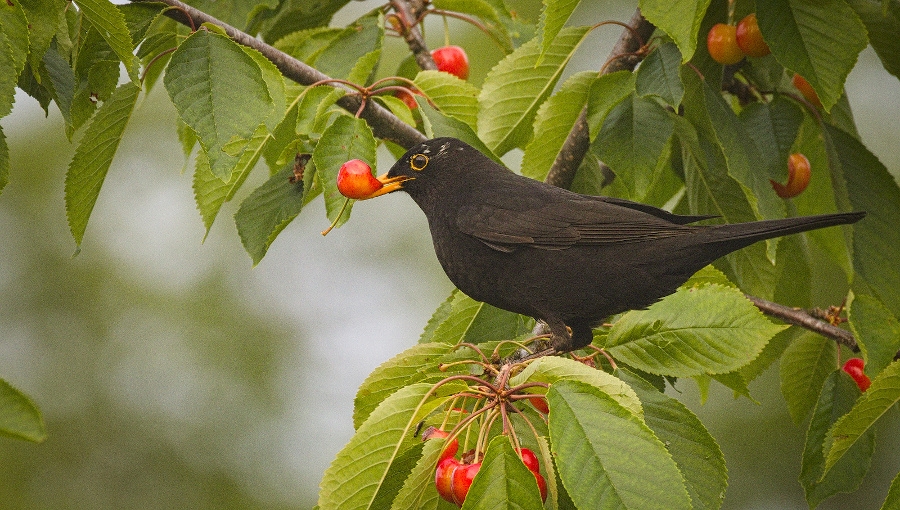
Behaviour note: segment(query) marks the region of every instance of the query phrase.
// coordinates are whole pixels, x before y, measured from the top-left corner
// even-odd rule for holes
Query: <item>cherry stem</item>
[[[321,232],[321,236],[326,236],[330,231],[334,229],[342,217],[351,199],[350,198],[346,198],[341,208],[339,213],[335,219],[328,228]]]
[[[455,18],[471,24],[484,33],[496,44],[502,49],[504,47],[501,41],[487,27],[476,19],[460,13],[441,9],[428,9],[421,14],[416,21],[417,24],[422,21],[424,17],[430,14],[438,14],[445,17]]]
[[[191,33],[196,32],[197,29],[195,24],[193,18],[187,10],[180,6],[176,5],[170,5],[163,10],[159,13],[162,14],[168,11],[178,11],[182,13],[188,21]]]
[[[162,51],[151,59],[144,68],[142,75],[140,77],[140,81],[142,86],[149,71],[149,70],[158,60],[164,56],[174,52],[178,47],[173,47]]]

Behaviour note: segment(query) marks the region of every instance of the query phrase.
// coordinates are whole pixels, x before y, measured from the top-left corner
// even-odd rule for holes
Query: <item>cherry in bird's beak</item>
[[[357,200],[365,200],[373,198],[402,189],[402,183],[406,181],[414,179],[414,177],[408,176],[398,176],[389,178],[387,174],[383,174],[376,179],[382,183],[382,187],[367,196],[361,197]]]

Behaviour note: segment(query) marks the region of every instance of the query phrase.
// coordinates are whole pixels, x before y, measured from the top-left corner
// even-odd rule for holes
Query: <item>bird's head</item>
[[[417,194],[456,183],[463,182],[469,165],[475,162],[475,158],[486,158],[477,150],[456,138],[444,137],[425,141],[414,146],[401,157],[386,174],[377,177],[384,186],[362,199],[369,199],[399,190],[407,191],[415,198]]]

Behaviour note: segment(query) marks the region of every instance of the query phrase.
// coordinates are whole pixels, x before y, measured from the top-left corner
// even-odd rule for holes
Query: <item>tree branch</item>
[[[237,43],[257,50],[273,63],[285,77],[303,85],[309,85],[331,78],[299,60],[248,34],[178,0],[158,0],[177,9],[165,10],[165,15],[180,23],[190,26],[192,19],[195,26],[205,23],[210,23],[220,27]],[[395,116],[391,112],[372,101],[367,101],[366,106],[361,115],[372,128],[376,137],[392,141],[405,148],[409,148],[426,139],[424,135]],[[361,105],[361,98],[356,94],[347,94],[336,103],[346,110],[355,114]],[[338,84],[333,86],[352,92],[351,89]],[[135,3],[149,0],[130,0]]]
[[[424,70],[437,70],[437,66],[432,57],[425,44],[423,35],[417,23],[425,9],[424,1],[418,0],[391,0],[390,4],[399,18],[401,34],[415,57],[419,67]]]
[[[570,188],[579,167],[589,148],[590,138],[587,120],[587,105],[582,110],[579,117],[567,138],[549,171],[545,182],[566,189]],[[640,61],[642,57],[633,54],[653,35],[655,27],[641,15],[640,9],[637,9],[628,24],[631,29],[624,29],[617,43],[610,52],[610,63],[602,71],[603,75],[622,70],[632,70]]]
[[[806,310],[790,307],[752,296],[745,295],[751,302],[766,315],[778,318],[785,322],[805,328],[822,335],[850,348],[854,352],[859,352],[859,347],[853,334],[848,331],[821,320],[809,314]]]

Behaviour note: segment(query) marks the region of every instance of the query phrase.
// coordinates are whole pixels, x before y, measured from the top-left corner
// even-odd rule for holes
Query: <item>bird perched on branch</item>
[[[866,215],[863,211],[709,226],[690,225],[711,216],[683,216],[627,200],[579,194],[516,174],[456,138],[436,138],[414,146],[394,164],[388,173],[378,178],[384,186],[364,199],[396,191],[406,191],[428,218],[436,255],[448,277],[466,295],[497,307],[544,321],[549,327],[551,348],[560,353],[584,347],[592,341],[591,328],[610,315],[647,306],[673,292],[695,272],[724,255],[762,240],[835,225],[855,223]]]

